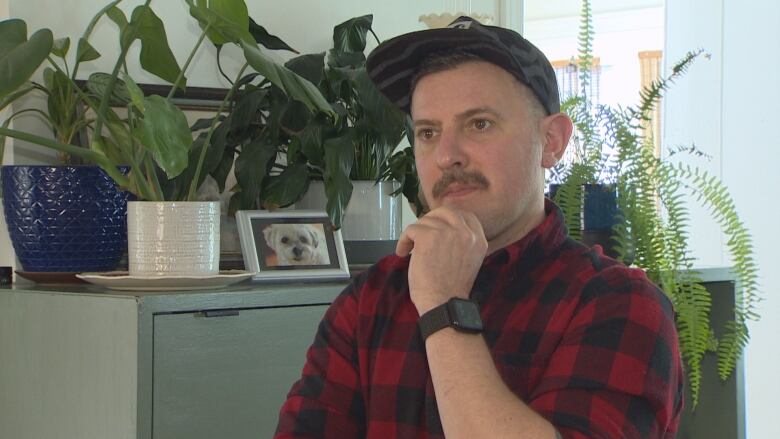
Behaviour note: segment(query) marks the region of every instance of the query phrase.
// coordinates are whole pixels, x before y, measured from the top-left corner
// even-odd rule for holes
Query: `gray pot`
[[[390,195],[399,188],[400,184],[396,182],[353,181],[353,193],[346,210],[342,226],[342,236],[345,241],[395,241],[400,237],[402,226],[402,197]],[[307,193],[295,205],[296,209],[325,210],[327,202],[323,182],[312,182]]]

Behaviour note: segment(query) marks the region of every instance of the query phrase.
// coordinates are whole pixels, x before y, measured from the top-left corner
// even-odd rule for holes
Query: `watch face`
[[[461,299],[452,299],[449,303],[450,307],[452,322],[455,327],[462,330],[473,331],[481,331],[483,328],[481,317],[477,305],[472,301]]]

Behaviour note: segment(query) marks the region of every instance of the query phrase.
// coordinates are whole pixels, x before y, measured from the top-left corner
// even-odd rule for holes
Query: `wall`
[[[751,339],[745,354],[747,437],[756,438],[780,437],[780,426],[776,419],[776,398],[780,391],[780,384],[776,373],[780,358],[776,335],[780,330],[777,316],[780,312],[780,274],[776,268],[780,260],[776,250],[780,244],[776,224],[780,209],[771,197],[780,185],[777,164],[780,160],[780,142],[775,134],[780,112],[776,104],[780,99],[780,87],[775,79],[780,66],[776,53],[780,34],[775,22],[780,15],[780,4],[772,0],[718,0],[707,3],[708,8],[703,8],[701,2],[686,1],[667,2],[666,20],[667,32],[666,53],[678,56],[691,49],[702,47],[712,54],[711,60],[697,63],[688,74],[667,96],[664,119],[666,144],[688,144],[692,142],[713,156],[710,162],[695,162],[722,178],[729,187],[742,218],[752,233],[765,300],[757,308],[763,319],[750,325]],[[692,241],[696,255],[703,264],[729,264],[728,255],[724,253],[722,240],[711,239],[720,234],[700,210],[691,216],[691,223],[696,225]]]
[[[374,29],[379,39],[386,39],[400,33],[425,28],[418,20],[419,15],[447,10],[464,9],[464,2],[443,0],[420,2],[412,0],[403,0],[399,2],[369,2],[358,0],[341,0],[337,2],[302,0],[288,0],[281,8],[277,2],[267,1],[247,2],[250,15],[271,33],[278,36],[302,53],[324,51],[332,46],[332,30],[335,25],[347,19],[370,13],[374,14]],[[73,0],[65,2],[51,2],[43,0],[10,0],[10,16],[21,17],[27,21],[30,28],[51,27],[56,37],[69,35],[73,39],[79,35],[97,10],[96,2],[88,0]],[[184,1],[159,1],[151,3],[154,10],[166,24],[170,44],[180,63],[184,62],[188,53],[199,35],[200,29],[189,15]],[[96,71],[109,71],[113,64],[110,54],[115,52],[118,41],[115,25],[107,19],[98,24],[90,41],[99,52],[108,55],[81,68],[84,75]],[[219,75],[214,62],[214,49],[209,47],[197,55],[189,73],[190,85],[213,87],[224,87],[230,85]],[[474,11],[483,11],[498,16],[511,2],[496,0],[480,0],[469,3]],[[160,79],[141,71],[139,67],[130,65],[130,73],[140,82],[160,83]],[[144,2],[138,0],[122,2],[121,7],[129,17],[133,7]],[[289,56],[286,52],[273,52],[274,56],[285,59]],[[139,47],[134,47],[128,59],[135,59]],[[369,48],[376,46],[369,35]]]
[[[8,234],[4,215],[0,215],[0,266],[14,266],[14,255]],[[8,0],[0,0],[0,19],[6,19],[9,15],[9,7]],[[13,162],[13,148],[7,144],[4,156],[1,164],[9,164]],[[9,114],[9,110],[7,109],[0,111],[0,120],[4,120]],[[0,196],[0,202],[2,199]]]

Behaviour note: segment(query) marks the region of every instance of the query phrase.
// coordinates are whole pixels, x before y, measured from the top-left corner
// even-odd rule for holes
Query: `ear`
[[[319,235],[312,225],[309,229],[309,233],[311,238],[312,244],[315,248],[318,247],[319,243]]]
[[[273,237],[273,230],[274,226],[270,225],[263,229],[263,234],[266,242],[270,248],[274,248]]]
[[[543,146],[541,166],[548,169],[553,167],[562,157],[568,144],[573,131],[573,125],[571,119],[564,113],[557,113],[544,117],[540,122],[540,132],[542,136]]]

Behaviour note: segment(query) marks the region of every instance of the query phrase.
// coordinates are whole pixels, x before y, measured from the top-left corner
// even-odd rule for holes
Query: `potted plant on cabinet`
[[[100,167],[122,188],[137,196],[144,203],[130,203],[128,223],[131,234],[129,258],[131,272],[151,274],[184,272],[192,273],[194,266],[202,267],[205,273],[214,273],[218,268],[218,203],[200,204],[193,202],[197,190],[205,175],[216,167],[222,154],[217,143],[211,141],[217,121],[198,131],[195,141],[182,111],[171,102],[174,91],[186,84],[185,71],[207,37],[214,45],[234,44],[242,50],[246,61],[236,77],[241,77],[249,66],[311,110],[331,114],[331,109],[315,86],[291,71],[271,60],[261,51],[250,29],[250,21],[244,0],[186,0],[190,14],[201,28],[201,34],[181,69],[168,44],[163,23],[150,7],[151,0],[134,9],[129,19],[114,1],[99,11],[90,26],[104,17],[110,18],[119,28],[119,53],[111,73],[91,76],[86,90],[79,89],[68,75],[61,75],[82,103],[94,113],[89,147],[82,148],[34,134],[4,127],[0,128],[0,135],[16,138],[79,157]],[[21,19],[2,22],[3,29],[14,28],[13,38],[2,49],[0,60],[4,65],[0,99],[13,100],[55,46],[51,31],[43,28],[28,39]],[[185,226],[182,230],[206,230],[211,233],[200,244],[192,244],[194,236],[175,232],[171,242],[161,242],[159,235],[146,236],[144,224],[134,216],[136,209],[146,209],[151,201],[164,204],[152,207],[154,221],[161,221],[160,213],[177,215],[203,224]],[[136,39],[141,41],[140,67],[173,84],[168,96],[145,96],[127,73],[126,54]],[[112,108],[112,101],[123,94],[127,97],[120,102],[126,106],[127,117],[120,117]],[[88,48],[89,28],[79,43],[78,55]],[[220,107],[221,113],[236,91],[235,85],[227,94]],[[195,208],[195,214],[182,213],[189,207]],[[126,175],[117,166],[130,166]],[[180,245],[190,245],[189,249],[174,249]],[[172,250],[179,253],[162,255]]]
[[[708,350],[716,353],[720,378],[724,380],[732,373],[748,339],[747,321],[758,318],[755,308],[758,297],[757,267],[754,260],[751,236],[741,221],[727,189],[720,180],[704,171],[674,162],[675,151],[664,157],[657,157],[653,145],[639,133],[663,94],[703,52],[697,51],[689,53],[671,69],[671,74],[654,82],[641,92],[639,105],[616,109],[603,105],[593,106],[586,96],[576,96],[566,101],[564,107],[575,123],[580,150],[579,161],[561,164],[555,172],[557,187],[554,198],[562,210],[571,234],[580,238],[585,198],[584,185],[600,184],[607,189],[615,203],[612,209],[616,214],[611,236],[616,258],[645,270],[649,278],[665,292],[674,306],[681,351],[686,368],[694,407],[698,401],[702,361]],[[723,335],[716,337],[712,329],[710,317],[711,298],[695,268],[688,242],[689,232],[688,209],[682,197],[686,192],[707,208],[725,235],[738,286],[733,320],[726,322]],[[593,35],[589,0],[584,0],[580,38],[580,67],[587,82]]]
[[[61,153],[62,166],[6,166],[2,172],[6,194],[4,204],[10,232],[17,255],[29,277],[47,276],[47,272],[104,271],[114,268],[127,247],[125,213],[128,194],[117,189],[113,181],[97,166],[80,166],[76,157]],[[3,121],[2,128],[8,128],[15,117],[32,113],[43,120],[59,143],[77,146],[83,145],[82,132],[91,124],[81,98],[75,91],[75,79],[81,63],[95,60],[100,56],[87,40],[100,14],[89,25],[79,43],[72,70],[68,66],[67,59],[71,45],[69,37],[54,40],[46,30],[37,31],[28,41],[26,25],[22,20],[8,20],[0,23],[0,40],[8,42],[0,54],[4,69],[1,109],[33,93],[41,93],[47,101],[44,109],[27,106],[13,113]],[[43,72],[43,82],[25,81],[48,58],[49,65]],[[0,136],[0,158],[3,154],[5,136]],[[43,47],[51,47],[49,53]]]
[[[404,193],[413,203],[417,202],[417,180],[411,148],[393,154],[405,133],[405,116],[380,94],[366,76],[364,51],[373,16],[367,15],[348,20],[336,26],[333,33],[334,47],[327,53],[301,55],[286,62],[285,66],[306,78],[318,87],[338,117],[332,118],[322,112],[314,111],[282,93],[265,78],[257,82],[252,74],[239,81],[241,92],[230,115],[221,121],[218,129],[227,142],[224,160],[219,169],[224,170],[215,177],[223,190],[227,172],[235,161],[236,186],[231,201],[231,210],[255,208],[259,205],[271,209],[295,204],[299,208],[326,209],[334,226],[342,227],[345,239],[397,239],[400,229],[400,204],[391,199],[384,202],[398,207],[392,217],[383,212],[383,219],[368,219],[362,216],[354,194],[358,192],[372,192],[374,199]],[[379,222],[392,226],[390,231],[361,231],[360,224],[375,225]],[[363,209],[375,212],[378,208],[375,200],[373,206]]]

